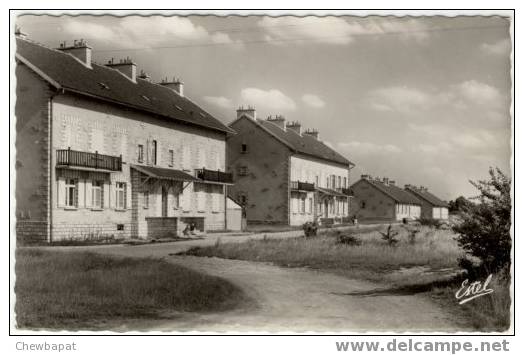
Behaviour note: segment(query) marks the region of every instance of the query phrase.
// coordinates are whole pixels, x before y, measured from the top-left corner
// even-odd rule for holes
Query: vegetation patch
[[[107,329],[133,319],[156,319],[165,318],[178,312],[197,312],[220,311],[232,309],[245,302],[246,298],[242,291],[232,284],[220,278],[203,274],[162,260],[116,257],[83,252],[47,251],[35,249],[19,249],[16,253],[16,282],[15,286],[16,300],[15,310],[18,328],[78,329]]]

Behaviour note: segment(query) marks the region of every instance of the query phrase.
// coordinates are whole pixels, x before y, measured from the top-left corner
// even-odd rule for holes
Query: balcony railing
[[[122,171],[122,157],[110,156],[96,153],[85,152],[68,149],[56,150],[57,156],[57,160],[56,164],[62,166],[67,166],[89,168],[114,171]]]
[[[313,183],[310,183],[298,181],[291,181],[291,188],[292,190],[305,191],[314,191],[315,189],[315,187]]]
[[[229,184],[233,183],[233,177],[231,173],[222,172],[217,170],[209,170],[204,168],[202,169],[197,169],[196,172],[196,177],[203,180],[213,182],[224,183]]]

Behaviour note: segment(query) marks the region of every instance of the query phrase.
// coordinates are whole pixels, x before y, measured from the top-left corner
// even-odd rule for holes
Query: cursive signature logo
[[[459,304],[463,304],[476,298],[492,293],[495,290],[488,288],[488,286],[492,278],[492,274],[490,274],[483,283],[479,281],[476,281],[470,284],[468,279],[463,281],[461,287],[455,294],[456,299],[460,300]]]

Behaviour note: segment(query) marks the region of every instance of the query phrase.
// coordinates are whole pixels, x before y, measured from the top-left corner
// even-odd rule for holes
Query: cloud
[[[499,90],[487,84],[479,82],[475,80],[471,80],[460,83],[456,87],[458,93],[461,97],[477,104],[482,104],[484,105],[492,103],[500,102],[501,96]]]
[[[302,101],[308,106],[314,108],[322,108],[325,106],[325,102],[319,97],[315,95],[311,94],[306,94],[302,96]]]
[[[367,96],[370,103],[370,107],[375,110],[382,111],[396,111],[404,113],[408,113],[414,110],[423,108],[429,106],[431,103],[431,95],[419,89],[414,88],[410,88],[406,86],[393,86],[374,90]]]
[[[504,39],[497,42],[489,44],[487,43],[483,43],[480,47],[482,51],[488,54],[493,55],[502,55],[509,56],[511,51],[511,43],[509,39]]]
[[[224,43],[228,44],[235,43],[228,34],[221,32],[210,33],[203,26],[195,25],[189,18],[173,16],[169,17],[161,16],[126,16],[110,24],[103,24],[92,21],[82,20],[77,18],[73,18],[65,22],[63,26],[63,30],[73,36],[95,40],[103,42],[110,43],[117,48],[130,47],[148,47],[158,45],[161,43],[169,43],[175,45],[189,45],[201,43]]]
[[[230,99],[223,97],[208,96],[204,96],[203,99],[207,102],[213,105],[218,106],[224,108],[231,108],[233,107],[232,102]]]
[[[264,90],[256,88],[246,88],[241,90],[241,98],[245,103],[270,110],[279,111],[292,111],[296,110],[296,104],[291,98],[287,96],[279,90],[276,89]]]
[[[352,141],[350,142],[339,142],[338,145],[340,148],[359,155],[364,154],[368,154],[399,153],[403,151],[400,147],[392,144],[386,144],[382,145],[369,142]]]
[[[258,21],[257,25],[266,31],[265,39],[276,44],[289,41],[297,41],[297,43],[311,43],[311,42],[328,44],[333,45],[346,45],[352,43],[360,35],[379,35],[389,33],[395,33],[399,39],[414,39],[418,41],[424,40],[428,37],[428,33],[423,31],[428,27],[420,21],[414,19],[382,18],[377,17],[366,21],[359,19],[336,17],[331,16],[327,17],[304,17],[284,16],[282,17],[264,17]]]
[[[497,145],[497,141],[494,135],[488,131],[482,130],[478,130],[471,133],[460,133],[452,138],[452,141],[460,147],[467,148],[487,148],[492,147]]]
[[[495,113],[507,108],[508,99],[504,97],[498,89],[488,84],[480,82],[476,80],[469,80],[460,83],[451,85],[441,90],[430,90],[413,87],[403,86],[392,86],[373,90],[368,93],[366,98],[365,103],[370,109],[381,112],[398,112],[404,114],[421,114],[430,110],[440,109],[449,114],[450,108],[458,111],[473,110],[480,110],[483,116],[490,115],[489,120],[496,121],[501,117]]]

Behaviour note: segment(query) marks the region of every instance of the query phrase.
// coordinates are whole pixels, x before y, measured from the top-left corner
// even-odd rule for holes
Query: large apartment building
[[[226,229],[225,186],[232,183],[231,174],[225,173],[226,137],[232,130],[184,96],[182,81],[176,80],[153,83],[146,73],[137,74],[137,65],[128,58],[101,65],[91,61],[91,48],[83,41],[76,41],[70,46],[64,43],[54,50],[18,35],[17,39],[16,66],[17,87],[16,118],[16,225],[18,238],[48,241],[109,236],[133,238],[151,238],[180,233],[190,224],[201,230]]]
[[[237,134],[229,136],[227,142],[227,167],[234,176],[235,185],[230,188],[230,195],[242,204],[245,210],[248,223],[263,223],[293,225],[300,225],[306,222],[318,221],[322,224],[333,224],[348,220],[350,206],[349,181],[350,171],[354,164],[318,139],[318,131],[312,130],[303,131],[299,122],[287,122],[283,116],[269,117],[265,120],[257,119],[255,108],[240,108],[237,112],[237,118],[229,125]]]

